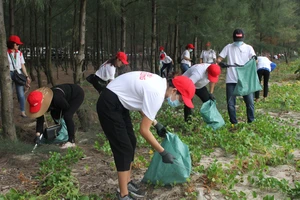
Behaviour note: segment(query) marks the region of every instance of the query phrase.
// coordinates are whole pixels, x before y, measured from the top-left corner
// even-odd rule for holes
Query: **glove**
[[[158,135],[161,137],[165,137],[167,132],[166,128],[160,123],[158,121],[157,124],[154,126],[156,130]]]
[[[209,93],[209,99],[213,100],[214,102],[215,98],[214,95],[211,93]]]
[[[174,159],[176,159],[174,156],[165,150],[159,154],[163,157],[162,158],[163,163],[168,163],[173,164]]]
[[[230,66],[228,64],[221,62],[220,61],[219,66],[222,68],[228,68]]]

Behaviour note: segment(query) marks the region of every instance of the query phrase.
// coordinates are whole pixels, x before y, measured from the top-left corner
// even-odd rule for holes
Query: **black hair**
[[[172,83],[173,78],[169,78],[171,79],[168,79],[168,87],[171,87],[176,88],[173,83],[173,81]],[[176,94],[182,95],[181,94],[177,89]]]
[[[115,65],[115,62],[117,58],[112,58],[108,60],[107,63],[108,64],[109,64]]]
[[[11,41],[7,41],[7,48],[9,49],[13,49],[14,47],[15,42]]]

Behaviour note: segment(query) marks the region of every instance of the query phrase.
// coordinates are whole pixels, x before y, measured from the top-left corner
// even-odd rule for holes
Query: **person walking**
[[[262,77],[264,79],[263,88],[263,99],[265,100],[268,95],[268,91],[269,89],[268,84],[270,76],[271,69],[271,65],[272,63],[266,55],[267,54],[263,53],[262,56],[258,56],[257,59],[257,72],[260,83],[262,81]],[[259,100],[259,95],[260,91],[256,91],[255,94],[255,101],[258,102]]]
[[[200,63],[207,63],[209,64],[216,63],[216,54],[214,50],[212,49],[211,48],[211,43],[209,42],[207,42],[205,46],[206,46],[206,50],[204,50],[201,52],[200,59]]]
[[[164,47],[162,45],[160,48],[159,46],[160,54],[160,60],[162,64],[162,67],[160,71],[161,77],[166,77],[167,79],[172,71],[173,63],[174,65],[172,58],[165,53],[164,51]],[[166,73],[164,72],[166,69]]]
[[[181,63],[180,65],[182,74],[191,67],[191,61],[192,61],[190,53],[193,51],[194,47],[194,45],[193,44],[189,44],[186,46],[186,50],[182,53],[181,58]]]
[[[114,80],[115,79],[116,69],[121,67],[124,65],[128,65],[127,56],[124,52],[118,52],[115,57],[111,59],[104,62],[95,73],[96,74],[91,74],[91,75],[87,77],[87,81],[91,83],[93,86],[99,93],[100,94],[110,81]]]
[[[186,71],[183,75],[191,79],[195,86],[196,90],[195,94],[200,98],[203,103],[209,100],[213,100],[215,99],[213,95],[214,89],[217,82],[218,82],[219,76],[221,72],[220,66],[216,64],[212,64],[202,63],[203,64],[198,64],[194,65]],[[192,113],[192,109],[186,106],[184,106],[184,118],[186,122],[188,121],[190,116]],[[209,92],[206,86],[209,82]]]
[[[164,99],[167,99],[169,106],[176,107],[183,103],[190,108],[194,107],[192,101],[195,91],[195,87],[192,81],[188,78],[184,76],[179,76],[168,80],[152,73],[141,71],[135,71],[123,74],[119,76],[104,89],[99,98],[97,104],[97,111],[100,123],[105,134],[109,142],[117,169],[119,185],[118,199],[123,200],[135,199],[129,194],[132,194],[137,197],[144,197],[143,192],[138,188],[136,184],[131,181],[131,168],[134,157],[136,145],[136,137],[133,128],[129,111],[139,111],[142,117],[139,132],[143,137],[162,157],[162,162],[172,164],[176,158],[162,147],[150,131],[151,124],[155,127],[158,135],[165,138],[166,132],[166,128],[155,120],[156,115],[163,103]]]
[[[233,33],[233,43],[227,44],[223,49],[219,55],[217,62],[218,63],[222,62],[223,59],[227,58],[227,64],[231,66],[236,64],[243,65],[252,58],[255,54],[253,47],[245,43],[244,44],[244,39],[245,35],[242,29],[235,29]],[[233,125],[238,123],[236,116],[236,111],[235,107],[236,103],[236,97],[233,93],[238,80],[236,71],[235,67],[228,67],[226,75],[226,89],[227,107],[230,121]],[[254,115],[254,102],[253,93],[243,96],[244,101],[246,105],[247,118],[247,122],[249,123],[253,122],[255,118]]]
[[[60,84],[62,85],[57,85],[51,88],[45,87],[40,88],[29,93],[26,102],[26,115],[31,118],[36,118],[36,137],[40,136],[43,132],[43,126],[45,119],[44,114],[49,111],[53,119],[59,119],[62,117],[65,121],[68,133],[68,142],[62,145],[60,149],[67,149],[65,148],[75,147],[75,125],[73,120],[73,116],[78,109],[82,103],[84,99],[84,92],[82,88],[78,85],[74,84]]]
[[[7,43],[7,53],[10,70],[10,76],[12,80],[12,83],[15,84],[15,87],[19,104],[20,104],[21,116],[22,117],[26,117],[25,110],[25,88],[26,90],[30,87],[31,79],[30,79],[25,66],[25,61],[23,55],[23,53],[19,50],[19,46],[23,44],[20,39],[17,35],[11,35],[8,40]],[[17,70],[17,72],[26,76],[27,80],[25,86],[24,85],[20,85],[14,81],[12,77],[13,77],[14,70]]]

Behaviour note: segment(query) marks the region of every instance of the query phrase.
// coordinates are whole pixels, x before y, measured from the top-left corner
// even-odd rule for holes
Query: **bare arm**
[[[222,62],[223,58],[219,56],[217,59],[217,63],[218,63]]]
[[[26,68],[24,64],[21,64],[22,71],[23,73],[27,78],[27,82],[29,85],[31,81],[28,75]]]
[[[143,137],[156,151],[160,153],[164,151],[164,149],[159,143],[153,135],[150,130],[150,128],[153,122],[155,123],[156,122],[157,124],[156,120],[152,121],[141,112],[140,112],[143,117],[142,116],[142,121],[140,125],[140,133]]]
[[[210,90],[209,90],[211,94],[213,94],[216,83],[214,83],[210,82],[209,85]]]

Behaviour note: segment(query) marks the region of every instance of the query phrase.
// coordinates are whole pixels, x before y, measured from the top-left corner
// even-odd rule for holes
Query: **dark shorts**
[[[98,100],[97,105],[97,111],[100,123],[104,132],[106,136],[109,141],[111,149],[113,153],[117,171],[129,171],[131,163],[134,159],[134,154],[136,146],[136,138],[134,133],[129,111],[123,106],[119,100],[117,95],[108,89],[106,87],[102,92]]]

